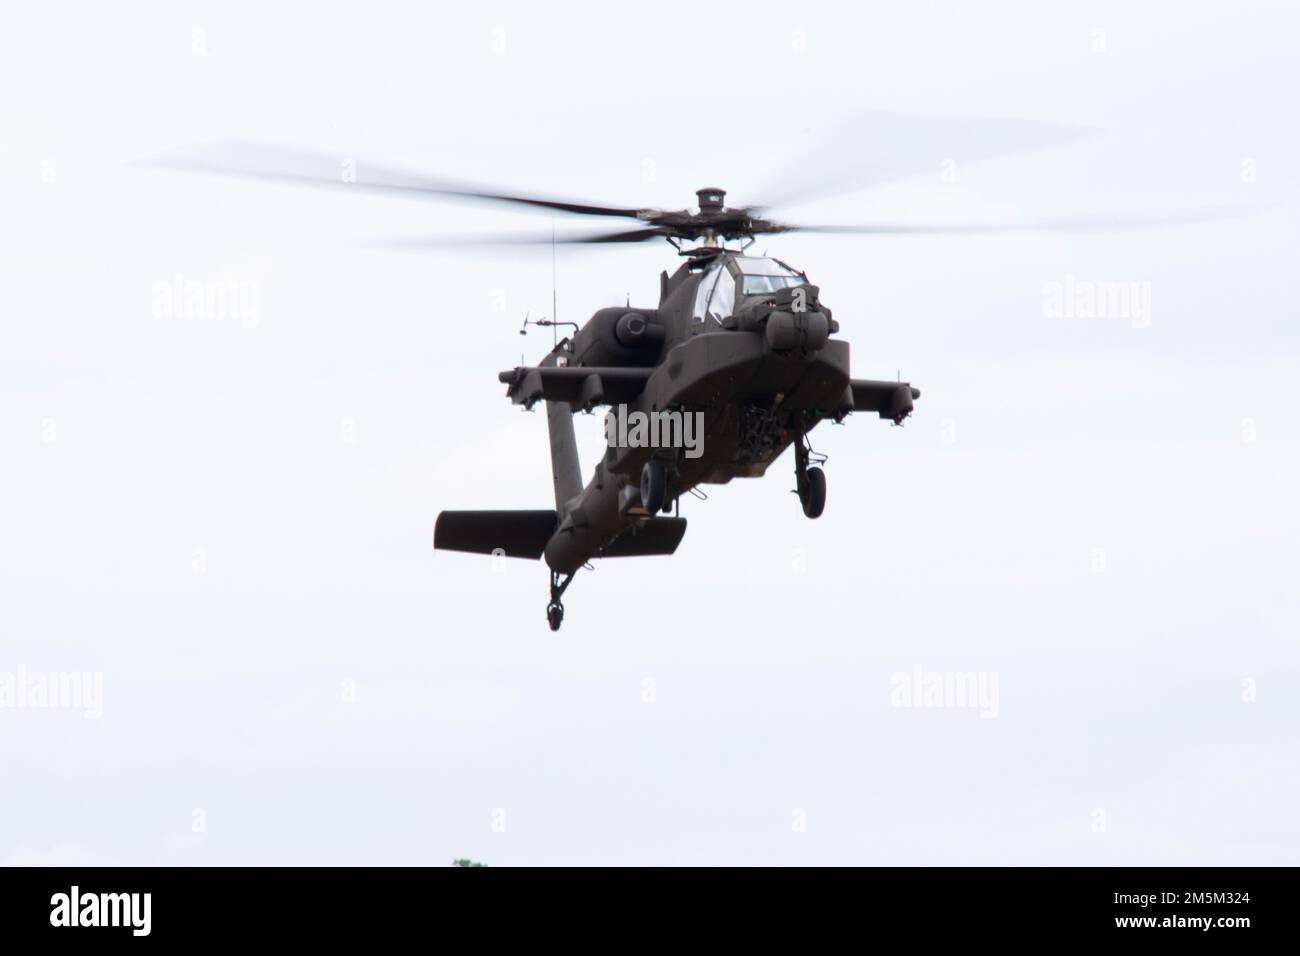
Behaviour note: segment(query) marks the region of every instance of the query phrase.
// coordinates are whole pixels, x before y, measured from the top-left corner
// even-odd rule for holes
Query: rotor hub
[[[701,213],[713,213],[720,212],[724,209],[726,192],[722,189],[714,187],[706,187],[696,191],[699,209]]]

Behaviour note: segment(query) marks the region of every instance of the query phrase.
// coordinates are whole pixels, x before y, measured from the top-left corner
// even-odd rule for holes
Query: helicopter
[[[813,520],[823,514],[827,492],[825,457],[814,451],[808,436],[822,420],[841,422],[853,412],[869,412],[900,425],[912,412],[921,392],[909,382],[851,378],[849,343],[835,336],[841,328],[807,274],[776,258],[749,255],[725,242],[789,228],[725,206],[725,190],[710,186],[697,191],[698,213],[635,212],[647,227],[606,235],[595,241],[631,241],[659,237],[672,241],[685,261],[671,274],[661,272],[659,302],[653,307],[606,307],[557,344],[536,366],[518,366],[498,374],[511,402],[529,409],[543,402],[547,413],[555,503],[553,511],[441,511],[435,524],[434,548],[545,560],[551,574],[547,621],[557,631],[565,615],[562,598],[578,571],[595,559],[673,554],[684,537],[687,521],[678,514],[680,498],[704,486],[763,476],[788,447],[793,447],[796,491],[804,514]],[[584,486],[576,445],[573,415],[608,405],[605,451]],[[667,424],[638,439],[626,421]]]
[[[761,477],[791,447],[796,494],[807,519],[821,517],[827,500],[826,457],[815,451],[809,437],[821,422],[843,423],[852,413],[872,414],[897,426],[911,416],[922,392],[909,381],[853,378],[849,346],[818,284],[780,258],[747,254],[758,236],[791,233],[846,235],[953,234],[1055,231],[1169,224],[1209,218],[1202,214],[977,224],[793,224],[768,217],[768,206],[729,207],[722,187],[698,188],[695,209],[663,210],[524,195],[343,161],[289,150],[231,142],[148,161],[148,165],[421,199],[455,199],[508,204],[542,213],[633,220],[625,229],[573,235],[487,237],[479,242],[614,244],[666,240],[683,260],[673,273],[660,272],[658,302],[652,307],[612,306],[599,309],[583,324],[525,318],[525,325],[574,326],[535,366],[515,366],[497,375],[511,402],[524,408],[546,407],[555,508],[526,510],[443,510],[434,521],[434,549],[545,561],[551,578],[545,619],[555,632],[564,620],[563,597],[579,571],[604,558],[672,555],[683,540],[687,522],[679,515],[682,496],[707,497],[700,486]],[[605,448],[585,484],[578,454],[573,416],[608,407]],[[1012,149],[1039,147],[1075,135],[1069,128],[1015,125]],[[910,175],[905,162],[876,168],[877,181]],[[464,239],[393,242],[401,248],[459,245]]]

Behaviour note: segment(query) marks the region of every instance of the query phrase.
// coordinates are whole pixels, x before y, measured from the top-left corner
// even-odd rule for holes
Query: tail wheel
[[[821,515],[825,506],[826,494],[826,480],[823,470],[819,467],[813,466],[806,470],[799,484],[799,496],[805,515],[812,520]]]
[[[662,510],[664,503],[666,488],[666,475],[663,463],[657,460],[652,459],[644,465],[641,475],[640,490],[641,504],[649,513],[654,514]]]

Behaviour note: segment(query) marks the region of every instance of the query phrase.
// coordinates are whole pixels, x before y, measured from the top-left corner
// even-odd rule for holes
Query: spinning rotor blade
[[[372,247],[405,250],[435,249],[476,245],[511,245],[590,244],[631,243],[662,237],[668,233],[658,227],[650,227],[603,233],[568,235],[517,234],[508,235],[456,237],[439,237],[389,240],[366,244]]]
[[[1253,210],[1237,209],[1130,217],[1108,217],[996,223],[888,223],[804,225],[765,218],[765,206],[726,207],[723,189],[697,190],[699,209],[671,211],[609,206],[501,192],[488,187],[362,164],[340,157],[240,142],[228,142],[180,150],[141,161],[150,166],[420,199],[455,199],[502,203],[544,212],[638,220],[637,226],[609,232],[563,235],[445,236],[380,243],[391,248],[413,249],[471,245],[619,244],[662,238],[684,241],[704,240],[706,245],[762,235],[796,232],[841,235],[938,235],[1089,231],[1176,224],[1227,218]],[[893,114],[869,114],[844,133],[827,153],[833,162],[795,170],[773,203],[796,202],[817,195],[878,185],[929,170],[939,174],[947,161],[962,162],[1065,142],[1089,131],[1079,128],[1009,120],[911,117]]]
[[[440,179],[357,162],[338,156],[316,154],[245,142],[224,142],[189,148],[138,161],[140,165],[235,176],[265,181],[324,187],[420,199],[456,198],[504,203],[580,215],[639,218],[642,210],[504,193],[483,186]]]
[[[836,132],[827,143],[787,170],[758,195],[769,198],[758,210],[882,186],[901,179],[929,173],[939,177],[951,162],[957,165],[1067,142],[1095,132],[1086,128],[1001,118],[934,117],[880,112],[867,113]]]
[[[1184,224],[1228,219],[1258,211],[1252,208],[1231,208],[1219,210],[1132,217],[1109,217],[994,223],[909,224],[905,223],[799,225],[775,224],[774,232],[797,232],[836,235],[940,235],[1099,231]]]

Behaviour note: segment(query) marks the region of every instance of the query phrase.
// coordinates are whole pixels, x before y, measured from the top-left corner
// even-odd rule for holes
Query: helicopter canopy
[[[774,292],[786,287],[804,284],[806,279],[780,260],[763,257],[738,257],[733,260],[740,274],[740,294],[745,295],[756,295]]]
[[[764,257],[734,256],[719,257],[706,271],[697,289],[693,318],[699,320],[709,317],[719,322],[734,312],[738,296],[767,294],[788,287],[803,284],[808,280],[780,260]]]

